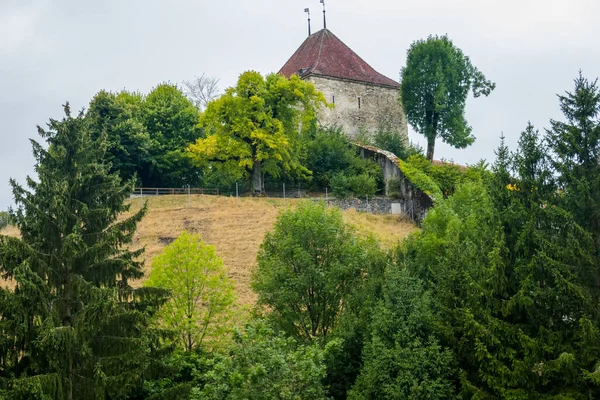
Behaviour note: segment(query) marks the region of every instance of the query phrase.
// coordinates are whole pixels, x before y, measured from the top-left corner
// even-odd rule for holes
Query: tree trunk
[[[427,154],[426,156],[427,160],[431,161],[433,160],[435,143],[435,137],[431,138],[428,138],[427,145]]]
[[[264,188],[263,181],[263,177],[261,169],[261,162],[257,160],[255,160],[253,164],[252,179],[253,190],[255,194],[258,193],[262,193]]]

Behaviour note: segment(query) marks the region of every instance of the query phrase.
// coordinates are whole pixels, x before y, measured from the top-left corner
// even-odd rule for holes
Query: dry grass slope
[[[235,198],[193,195],[188,205],[187,196],[165,196],[144,198],[143,202],[148,201],[149,213],[142,221],[134,238],[133,248],[145,247],[145,272],[147,277],[150,270],[152,259],[157,255],[184,230],[200,235],[204,241],[215,246],[217,254],[222,257],[231,277],[235,283],[240,305],[252,305],[257,298],[250,287],[250,278],[259,248],[266,233],[272,229],[279,212],[287,207],[291,207],[296,201],[290,200],[259,198],[240,198],[237,202]],[[345,220],[356,227],[359,232],[376,235],[384,247],[390,247],[417,228],[413,225],[392,216],[364,214],[351,210],[344,212]],[[138,210],[141,205],[140,199],[133,199],[132,204],[132,211]],[[0,233],[5,234],[18,235],[16,229],[12,228]],[[134,284],[141,285],[143,280]]]

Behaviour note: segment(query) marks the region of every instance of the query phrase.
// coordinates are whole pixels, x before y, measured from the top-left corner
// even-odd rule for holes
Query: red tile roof
[[[345,44],[327,29],[323,29],[308,37],[282,68],[279,73],[289,78],[292,74],[297,74],[303,77],[310,75],[317,75],[335,78],[344,79],[398,88],[400,87],[399,83],[377,72]]]

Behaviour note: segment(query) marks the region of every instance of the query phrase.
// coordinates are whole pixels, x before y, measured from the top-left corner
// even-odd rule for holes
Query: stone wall
[[[398,166],[399,160],[397,156],[390,152],[371,146],[356,144],[360,150],[361,157],[371,159],[378,163],[383,171],[386,186],[385,189],[386,196],[389,196],[393,191],[398,195],[390,202],[395,203],[399,203],[401,209],[410,211],[415,217],[416,221],[422,221],[428,209],[433,206],[433,199],[425,193],[414,186],[404,175]],[[390,185],[399,185],[393,189]]]
[[[327,101],[335,105],[334,109],[322,109],[319,114],[319,122],[324,125],[337,125],[343,128],[345,133],[351,138],[355,138],[361,130],[372,133],[380,129],[387,129],[397,131],[408,139],[408,133],[407,124],[404,111],[399,100],[399,90],[395,88],[362,83],[311,75],[305,79],[311,82],[324,94]]]

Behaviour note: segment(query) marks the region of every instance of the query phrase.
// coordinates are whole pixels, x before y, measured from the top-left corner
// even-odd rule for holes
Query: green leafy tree
[[[202,376],[201,380],[205,382],[204,386],[195,389],[191,399],[232,400],[274,400],[327,399],[326,394],[321,382],[325,374],[322,350],[315,345],[300,345],[292,338],[287,338],[277,333],[262,321],[256,321],[243,331],[234,333],[234,341],[226,357],[218,356],[211,370]]]
[[[364,348],[364,364],[355,385],[349,394],[348,399],[452,399],[453,391],[451,376],[453,359],[450,351],[441,347],[436,337],[437,316],[433,313],[433,304],[430,294],[424,291],[418,279],[411,277],[406,269],[392,268],[387,272],[384,287],[383,298],[375,309],[371,324],[370,337]]]
[[[150,154],[154,163],[148,173],[147,184],[156,187],[181,187],[185,185],[196,185],[200,178],[199,171],[194,166],[186,152],[187,147],[197,141],[201,135],[201,130],[199,126],[200,113],[193,103],[188,99],[176,85],[164,83],[154,88],[145,98],[143,109],[144,124],[151,139]]]
[[[259,304],[267,306],[275,323],[289,334],[304,340],[323,339],[334,329],[338,318],[345,306],[345,300],[360,280],[362,266],[366,264],[363,244],[354,231],[343,222],[341,212],[337,209],[330,209],[323,203],[304,202],[292,210],[284,211],[278,218],[273,232],[267,234],[258,255],[258,264],[253,274],[252,285],[258,296]]]
[[[177,332],[178,338],[177,342],[185,351],[190,352],[203,344],[207,339],[215,341],[224,334],[231,315],[231,309],[234,299],[234,288],[228,277],[222,261],[215,253],[214,246],[207,245],[199,237],[183,232],[175,241],[166,247],[162,253],[153,260],[151,273],[144,286],[168,289],[171,294],[170,298],[161,308],[156,317],[160,326]]]
[[[288,79],[278,74],[272,74],[264,78],[258,72],[245,72],[240,77],[236,86],[228,89],[222,97],[209,103],[201,119],[201,125],[205,130],[206,136],[189,147],[189,151],[198,166],[204,167],[208,164],[219,164],[228,171],[241,170],[251,174],[254,192],[264,192],[263,174],[268,174],[276,178],[284,174],[305,178],[311,173],[301,162],[303,154],[300,127],[306,132],[314,127],[317,109],[326,104],[324,97],[310,82],[302,81],[297,75]]]
[[[446,143],[457,148],[464,148],[473,143],[474,137],[464,115],[467,96],[472,90],[474,97],[489,95],[496,85],[487,79],[452,42],[447,36],[430,36],[426,39],[414,42],[408,50],[406,66],[402,70],[402,83],[401,96],[408,122],[420,133],[427,137],[427,160],[433,160],[436,139],[440,137]]]
[[[105,133],[108,144],[106,159],[111,165],[111,172],[118,172],[122,179],[129,180],[137,177],[142,183],[147,183],[149,171],[153,163],[149,153],[150,149],[150,138],[143,123],[142,108],[144,99],[142,95],[123,91],[117,94],[104,91],[100,91],[91,101],[86,115],[89,120],[90,128],[94,138],[97,138]]]
[[[0,375],[9,397],[67,399],[124,399],[139,385],[150,362],[151,340],[146,322],[164,297],[164,291],[133,290],[128,281],[144,276],[138,258],[143,250],[131,251],[124,247],[131,243],[137,224],[146,212],[145,207],[129,216],[119,217],[130,208],[123,202],[129,197],[133,187],[132,182],[122,183],[118,175],[109,173],[104,157],[107,147],[105,135],[93,140],[87,119],[81,114],[73,118],[67,105],[65,119],[49,121],[49,130],[38,129],[48,148],[32,140],[38,179],[27,178],[28,190],[11,180],[16,206],[13,218],[21,234],[21,239],[0,236],[0,264],[3,277],[14,280],[15,290],[1,289],[2,338],[0,346],[2,363]]]

